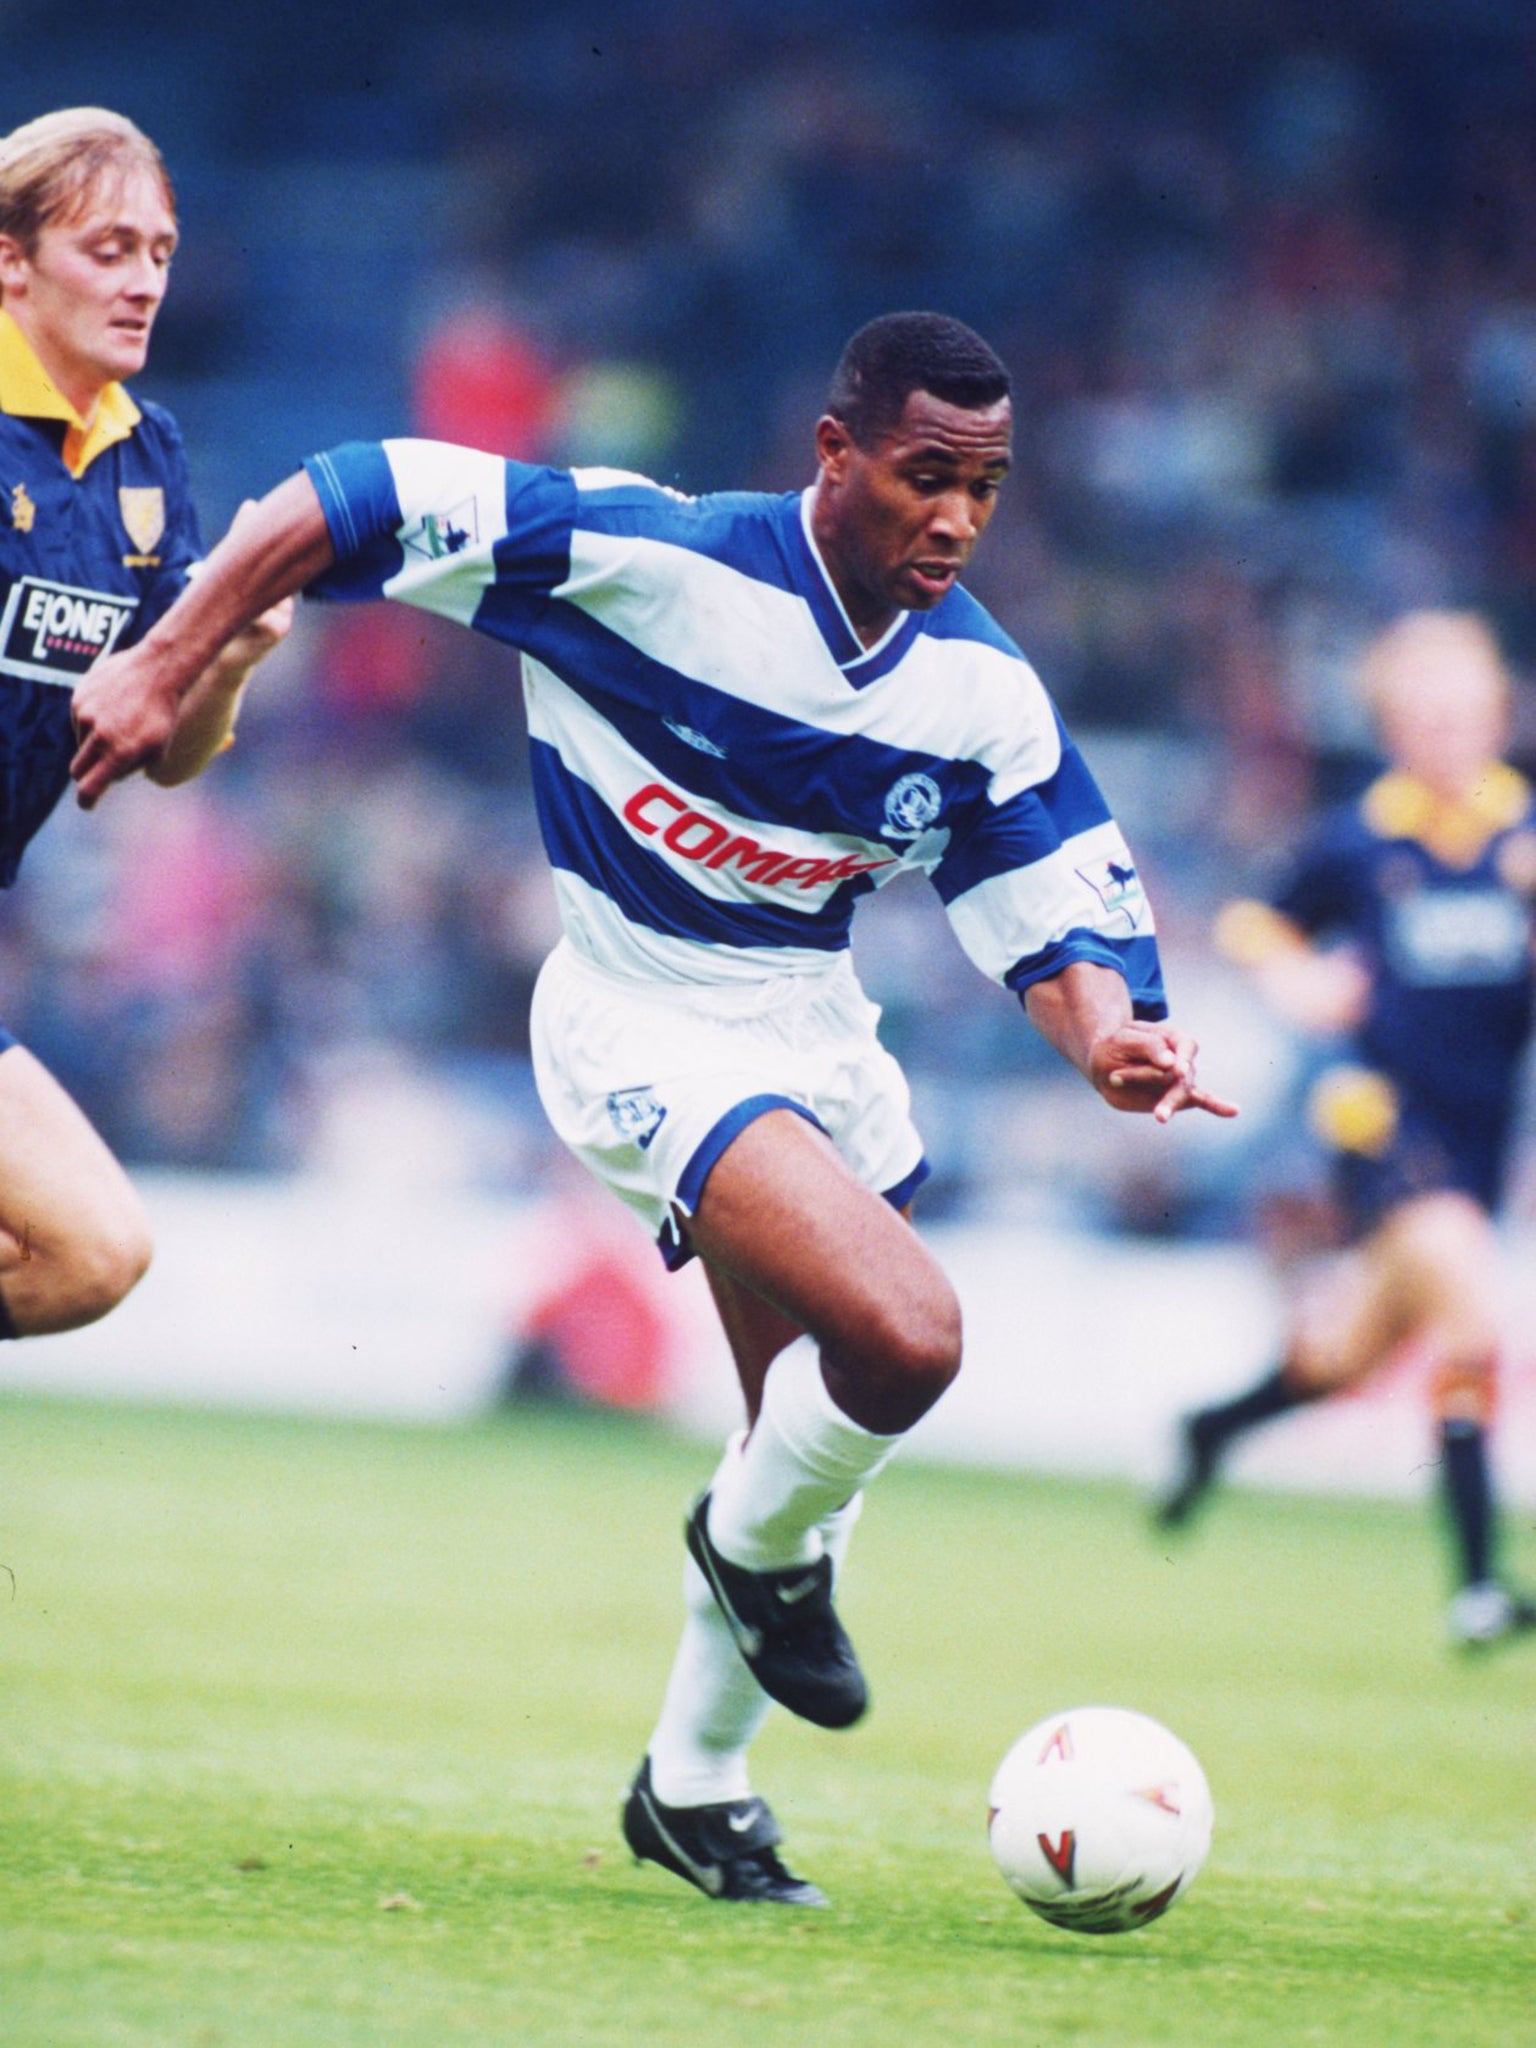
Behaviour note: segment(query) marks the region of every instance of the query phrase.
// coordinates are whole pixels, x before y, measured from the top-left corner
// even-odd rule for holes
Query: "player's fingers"
[[[78,804],[85,810],[92,809],[112,783],[131,771],[135,763],[118,760],[110,746],[97,733],[91,732],[71,760],[70,773],[76,784]]]
[[[1167,1090],[1154,1109],[1154,1120],[1166,1124],[1176,1114],[1185,1109],[1198,1109],[1222,1118],[1232,1118],[1239,1114],[1239,1106],[1195,1084],[1192,1076],[1180,1080]]]
[[[1162,1088],[1173,1082],[1185,1081],[1191,1077],[1191,1071],[1175,1066],[1169,1061],[1139,1061],[1128,1060],[1110,1070],[1107,1077],[1108,1085],[1118,1090],[1149,1087]]]

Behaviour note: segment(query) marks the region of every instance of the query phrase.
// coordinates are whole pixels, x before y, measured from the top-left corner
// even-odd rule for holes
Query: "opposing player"
[[[1370,646],[1361,682],[1390,766],[1362,798],[1323,823],[1272,902],[1229,906],[1221,937],[1281,1012],[1306,1027],[1353,1036],[1353,1057],[1322,1075],[1313,1094],[1314,1122],[1331,1151],[1337,1199],[1359,1243],[1355,1256],[1317,1297],[1301,1302],[1282,1361],[1249,1389],[1183,1419],[1181,1472],[1159,1512],[1165,1525],[1183,1524],[1212,1490],[1228,1450],[1251,1429],[1361,1380],[1408,1345],[1432,1359],[1443,1497],[1453,1536],[1457,1583],[1447,1622],[1455,1642],[1478,1646],[1536,1628],[1536,1605],[1497,1579],[1495,1502],[1488,1447],[1499,1342],[1493,1214],[1501,1195],[1536,987],[1536,824],[1529,785],[1500,758],[1508,736],[1510,684],[1493,637],[1474,615],[1427,611],[1402,617]]]
[[[687,1619],[661,1716],[623,1812],[630,1847],[713,1896],[817,1905],[822,1895],[783,1867],[775,1819],[749,1788],[746,1752],[773,1699],[826,1728],[849,1725],[865,1711],[866,1683],[831,1596],[862,1492],[960,1367],[960,1316],[953,1290],[904,1217],[926,1169],[904,1082],[849,965],[849,920],[859,897],[908,870],[931,877],[965,946],[1112,1106],[1167,1119],[1186,1108],[1234,1113],[1196,1083],[1194,1042],[1168,1024],[1150,913],[1127,847],[1037,677],[1012,643],[958,584],[1010,464],[1008,373],[978,335],[938,314],[876,320],[848,343],[815,435],[817,479],[804,493],[686,498],[624,473],[543,469],[427,442],[350,446],[313,459],[211,557],[206,574],[142,645],[93,673],[76,697],[80,801],[160,755],[182,691],[223,635],[302,584],[333,598],[393,597],[437,610],[521,648],[537,802],[565,926],[534,999],[535,1064],[544,1107],[571,1150],[646,1221],[670,1264],[701,1258],[738,1368],[748,1422],[687,1519]]]
[[[177,241],[174,195],[158,151],[130,121],[99,108],[51,112],[0,138],[0,887],[14,883],[24,850],[68,785],[73,687],[98,654],[134,642],[174,601],[202,550],[177,427],[161,408],[134,402],[119,380],[142,369]],[[148,1224],[134,1189],[93,1128],[39,1061],[0,1029],[0,1335],[9,1338],[75,1327],[105,1314],[135,1285],[151,1257]],[[167,784],[193,776],[227,739],[245,673],[288,627],[282,608],[216,650],[180,705],[174,731],[151,773]]]

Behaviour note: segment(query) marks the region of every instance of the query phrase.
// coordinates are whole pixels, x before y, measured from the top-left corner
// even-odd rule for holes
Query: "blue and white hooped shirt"
[[[1167,1015],[1151,913],[1123,837],[1035,671],[982,607],[957,587],[930,613],[903,613],[873,649],[855,636],[809,534],[809,493],[685,496],[620,471],[548,469],[428,441],[348,445],[308,459],[338,557],[310,591],[334,599],[394,598],[446,616],[521,649],[536,799],[565,929],[578,951],[603,969],[635,979],[707,984],[813,972],[846,947],[857,899],[914,868],[932,878],[964,949],[986,975],[1019,992],[1081,960],[1121,972],[1141,1017]]]

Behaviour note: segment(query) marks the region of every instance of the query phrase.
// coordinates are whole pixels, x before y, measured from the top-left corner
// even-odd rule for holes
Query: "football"
[[[989,1795],[989,1840],[994,1860],[1008,1885],[1034,1912],[1058,1927],[1089,1934],[1119,1933],[1159,1918],[1196,1877],[1209,1852],[1214,1810],[1204,1771],[1188,1747],[1159,1722],[1144,1714],[1120,1707],[1088,1706],[1054,1714],[1020,1736],[998,1766]]]

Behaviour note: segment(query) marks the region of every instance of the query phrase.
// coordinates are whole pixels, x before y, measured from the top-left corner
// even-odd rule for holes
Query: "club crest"
[[[900,777],[887,792],[884,808],[884,837],[917,839],[934,823],[940,812],[942,799],[938,783],[926,773],[913,772]]]
[[[659,1102],[651,1085],[642,1085],[609,1092],[606,1103],[609,1116],[620,1138],[633,1143],[643,1150],[648,1149],[667,1114],[666,1107]]]
[[[164,490],[159,486],[123,487],[118,492],[121,520],[136,551],[136,557],[125,558],[130,566],[157,566],[159,558],[153,552],[165,531],[166,515]]]

